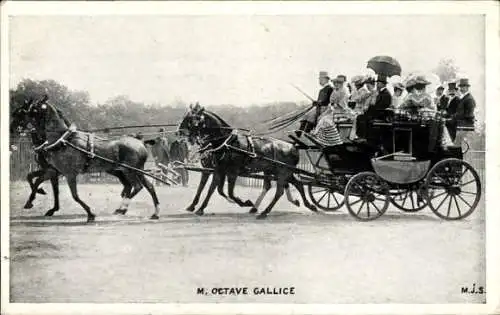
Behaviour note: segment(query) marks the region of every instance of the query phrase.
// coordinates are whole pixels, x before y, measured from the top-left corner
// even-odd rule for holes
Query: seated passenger
[[[318,123],[314,130],[311,133],[314,138],[321,144],[325,146],[334,146],[343,144],[340,134],[336,126],[334,119],[334,109],[330,105],[327,110],[320,116]]]
[[[398,108],[409,111],[412,114],[418,113],[422,109],[426,109],[437,110],[433,103],[432,97],[425,91],[426,87],[430,82],[426,80],[424,76],[416,76],[415,78],[408,81],[407,86],[408,94],[402,103]]]

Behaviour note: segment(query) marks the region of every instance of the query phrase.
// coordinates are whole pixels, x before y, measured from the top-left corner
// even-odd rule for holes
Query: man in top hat
[[[443,85],[439,85],[436,89],[436,96],[434,99],[434,103],[438,111],[445,111],[448,105],[448,98],[444,93],[444,87]]]
[[[375,104],[368,109],[369,114],[370,116],[372,112],[374,118],[382,117],[385,114],[380,111],[391,107],[392,101],[392,97],[390,93],[387,88],[387,80],[386,76],[379,75],[376,81],[376,87],[378,92],[376,97]]]
[[[457,126],[474,127],[475,118],[474,113],[476,107],[476,103],[469,90],[470,86],[468,79],[464,78],[459,80],[458,85],[461,94],[461,98],[458,104],[457,109],[455,116]],[[459,130],[458,129],[455,141],[455,145],[461,145],[467,131]]]
[[[456,82],[448,82],[448,103],[445,110],[445,116],[452,119],[445,122],[450,135],[452,141],[455,141],[457,132],[457,127],[456,114],[458,106],[460,102],[460,98],[458,94],[457,86]]]
[[[456,118],[459,125],[469,126],[473,126],[475,117],[474,116],[474,112],[476,105],[475,101],[471,94],[469,90],[470,86],[468,79],[460,79],[458,83],[459,88],[461,93],[461,100],[457,107]]]
[[[333,89],[329,82],[330,78],[328,72],[324,71],[320,71],[319,76],[319,83],[321,87],[319,92],[317,101],[313,102],[314,108],[306,114],[301,122],[299,129],[300,131],[309,132],[314,128],[317,122],[318,117],[325,111],[330,103],[330,97],[332,93]]]

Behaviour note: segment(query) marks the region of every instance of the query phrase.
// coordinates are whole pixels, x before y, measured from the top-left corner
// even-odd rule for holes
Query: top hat
[[[448,85],[448,90],[456,90],[457,88],[456,82],[449,82]]]
[[[467,78],[463,78],[459,80],[459,84],[458,85],[459,87],[464,86],[470,86],[469,81]]]
[[[387,84],[387,77],[384,75],[378,75],[376,82],[380,82],[386,84]]]
[[[330,79],[330,77],[327,71],[320,71],[319,74],[319,78],[326,78]]]

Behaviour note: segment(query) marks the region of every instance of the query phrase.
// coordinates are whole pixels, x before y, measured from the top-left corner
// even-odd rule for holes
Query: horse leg
[[[43,176],[45,172],[45,170],[41,169],[29,173],[27,176],[26,180],[27,180],[30,186],[31,190],[31,192],[24,206],[24,209],[31,209],[33,206],[32,202],[36,199],[36,194],[40,192],[36,188],[45,180],[40,180],[41,176]],[[37,178],[37,179],[34,184],[33,182],[33,178]],[[46,194],[44,190],[42,194]]]
[[[193,212],[195,209],[196,204],[200,201],[199,200],[201,193],[205,186],[210,176],[210,173],[202,172],[201,175],[200,181],[198,186],[196,194],[191,204],[187,207],[186,211]]]
[[[52,216],[55,212],[59,210],[59,180],[58,182],[59,176],[57,170],[50,168],[46,171],[50,174],[50,179],[52,190],[53,190],[54,204],[53,208],[49,210],[45,213],[45,216]]]
[[[299,192],[301,196],[305,206],[309,209],[314,212],[317,212],[317,208],[309,202],[305,194],[305,192],[302,183],[299,182],[292,174],[289,179],[288,182],[292,184]]]
[[[224,173],[214,172],[213,175],[212,181],[206,196],[202,204],[199,209],[194,213],[197,215],[202,215],[204,214],[204,210],[207,206],[210,199],[215,190],[215,189],[220,183],[221,178],[223,174]]]
[[[123,214],[123,215],[127,212],[129,201],[128,197],[130,194],[132,189],[132,185],[131,184],[123,173],[124,172],[118,171],[109,171],[108,173],[113,175],[117,177],[122,185],[123,185],[123,188],[121,193],[122,201],[119,207],[114,212],[114,214]]]
[[[28,182],[32,191],[35,190],[37,194],[38,193],[44,195],[46,195],[46,193],[43,188],[37,189],[38,188],[34,185],[33,180],[36,177],[42,176],[44,174],[45,170],[44,168],[31,172],[28,174],[26,179]]]
[[[159,202],[154,186],[145,176],[144,174],[138,174],[137,176],[140,182],[146,189],[152,197],[155,209],[154,214],[149,218],[152,219],[159,219],[159,213],[160,209]]]
[[[123,174],[124,180],[128,184],[127,188],[124,188],[122,192],[123,196],[122,197],[122,202],[119,209],[114,213],[122,214],[124,215],[128,211],[128,207],[132,198],[133,198],[142,190],[143,186],[137,174],[127,172]]]
[[[233,174],[228,175],[228,194],[230,199],[231,199],[235,202],[241,207],[254,207],[253,203],[249,200],[248,200],[244,202],[239,198],[235,196],[234,195],[234,190],[237,177],[237,174],[231,173]]]
[[[87,222],[93,222],[95,219],[95,215],[91,212],[90,207],[81,200],[78,195],[77,188],[77,179],[76,175],[73,174],[71,175],[66,176],[68,185],[70,189],[73,199],[83,207],[87,214]]]
[[[287,183],[285,186],[285,190],[288,201],[295,205],[295,206],[300,207],[300,203],[299,200],[293,198],[293,197],[291,193],[289,184]]]
[[[281,196],[283,195],[284,191],[285,182],[284,181],[279,179],[277,183],[277,186],[275,195],[273,199],[264,211],[260,213],[257,217],[257,219],[265,219]]]
[[[263,183],[263,187],[261,193],[257,199],[254,205],[250,210],[249,213],[256,213],[258,212],[258,208],[260,205],[263,199],[271,187],[271,180],[267,178],[265,178]]]
[[[39,185],[40,185],[45,181],[53,177],[53,173],[49,171],[51,169],[42,169],[44,170],[40,170],[30,173],[31,174],[36,173],[36,175],[31,178],[36,177],[36,179],[34,183],[33,183],[31,187],[32,189],[29,197],[24,206],[25,209],[31,209],[33,206],[32,202],[35,200]]]

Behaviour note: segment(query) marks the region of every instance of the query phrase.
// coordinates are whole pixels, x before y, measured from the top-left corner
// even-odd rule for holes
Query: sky
[[[349,77],[366,72],[366,61],[376,55],[391,55],[399,61],[405,73],[416,71],[430,72],[442,58],[452,58],[471,82],[473,94],[480,103],[484,98],[484,18],[479,15],[404,15],[371,16],[367,15],[281,16],[162,16],[11,16],[10,33],[10,87],[14,88],[22,78],[40,79],[53,79],[75,90],[89,91],[92,103],[102,103],[115,96],[126,95],[135,101],[150,103],[199,102],[206,105],[229,104],[240,106],[279,101],[308,101],[289,84],[294,83],[315,98],[318,90],[317,73],[323,69],[334,75],[342,73]]]

